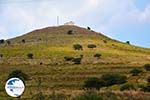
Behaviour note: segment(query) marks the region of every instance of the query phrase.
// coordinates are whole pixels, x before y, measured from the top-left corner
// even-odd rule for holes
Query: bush
[[[145,86],[141,89],[145,92],[150,92],[150,85],[146,85],[148,86]]]
[[[3,54],[0,54],[0,58],[3,58]]]
[[[26,42],[25,39],[22,39],[22,43],[25,43]]]
[[[93,78],[90,78],[85,81],[84,80],[84,84],[83,87],[87,89],[94,89],[98,90],[102,87],[105,86],[105,81],[95,77],[91,77]]]
[[[74,64],[81,64],[81,62],[82,58],[73,58],[72,62],[74,62]]]
[[[98,53],[94,55],[94,57],[99,59],[102,55]]]
[[[91,49],[96,48],[96,45],[94,44],[90,44],[86,47],[91,48],[93,48]]]
[[[0,41],[0,44],[4,44],[5,42],[4,38],[3,40],[2,38]]]
[[[107,41],[105,40],[102,41],[105,43],[107,43]]]
[[[75,58],[73,57],[66,56],[64,57],[65,61],[71,61]]]
[[[8,79],[12,78],[16,77],[14,78],[19,78],[24,81],[27,80],[29,80],[29,76],[25,73],[24,73],[20,70],[15,70],[13,71],[9,74]]]
[[[133,75],[131,76],[137,76],[144,71],[141,70],[136,68],[133,69],[129,72]]]
[[[89,30],[91,30],[91,28],[89,27],[86,28]]]
[[[41,41],[43,39],[39,38],[38,41]]]
[[[73,34],[73,30],[69,30],[67,33],[68,35],[72,35]]]
[[[117,84],[122,84],[126,82],[127,81],[127,77],[123,75],[117,74],[106,74],[102,75],[101,79],[105,81],[105,85],[107,86],[111,86]]]
[[[135,86],[132,84],[125,84],[120,87],[120,91],[129,90],[136,90]]]
[[[78,44],[74,44],[76,45],[73,45],[73,48],[76,50],[83,50],[83,49],[82,45]]]
[[[150,83],[150,75],[147,79],[147,82]]]
[[[27,54],[28,59],[33,59],[33,55],[34,54],[31,53]]]
[[[75,98],[72,99],[74,100],[103,100],[101,96],[97,93],[93,91],[86,91],[85,93],[81,94],[80,95],[75,97]]]
[[[43,65],[43,62],[40,62],[40,65]]]
[[[130,41],[126,41],[127,44],[130,44]]]
[[[146,71],[150,71],[150,64],[146,64],[145,63],[144,68]]]

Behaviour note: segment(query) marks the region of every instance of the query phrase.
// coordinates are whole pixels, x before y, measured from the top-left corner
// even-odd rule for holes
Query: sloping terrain
[[[75,26],[62,26],[58,27],[50,27],[33,31],[29,33],[19,37],[8,40],[12,43],[9,45],[5,44],[0,47],[0,53],[2,53],[7,59],[6,64],[8,60],[10,62],[8,63],[16,64],[16,60],[12,60],[15,59],[20,60],[19,63],[25,63],[26,55],[29,53],[33,53],[35,59],[42,59],[40,60],[47,59],[51,59],[53,64],[53,59],[56,59],[62,63],[61,61],[64,56],[75,56],[84,55],[83,63],[93,63],[92,59],[94,54],[98,53],[102,54],[102,58],[97,62],[108,63],[129,63],[133,63],[137,64],[138,63],[143,64],[150,60],[149,56],[150,54],[150,49],[146,49],[134,46],[124,43],[119,42],[111,39],[99,33]],[[80,44],[83,46],[83,50],[81,50],[77,51],[73,49],[73,44]],[[88,43],[89,44],[95,44],[97,47],[95,49],[91,49],[87,48]],[[69,35],[67,32],[71,30],[73,34]]]
[[[114,40],[107,37],[101,33],[94,32],[94,31],[79,27],[75,26],[61,26],[57,27],[49,27],[42,29],[36,30],[21,36],[7,40],[8,41],[0,45],[0,54],[4,55],[0,59],[0,85],[0,96],[2,99],[8,97],[5,92],[4,87],[8,74],[14,70],[21,70],[26,73],[30,76],[30,80],[26,82],[26,90],[22,98],[31,98],[33,94],[36,94],[38,89],[39,89],[38,85],[39,79],[42,80],[40,88],[41,92],[42,91],[46,94],[51,93],[52,90],[72,90],[70,91],[77,90],[82,90],[82,85],[84,80],[90,77],[100,77],[104,73],[109,73],[111,72],[124,74],[130,77],[130,70],[134,68],[142,69],[144,64],[150,63],[150,49],[135,46],[125,43]],[[82,58],[81,64],[77,65],[65,60],[64,57],[72,57],[79,58],[82,54]],[[144,84],[145,83],[145,79],[149,74],[145,71],[141,76],[140,82]],[[72,46],[76,44],[81,44],[83,50],[75,50]],[[132,77],[127,80],[131,83],[136,83],[137,77]],[[88,48],[88,44],[92,44],[96,45],[96,48]],[[26,55],[33,53],[33,59],[29,59]],[[95,54],[101,54],[101,57],[99,58],[94,57]],[[116,90],[120,87],[110,87]]]

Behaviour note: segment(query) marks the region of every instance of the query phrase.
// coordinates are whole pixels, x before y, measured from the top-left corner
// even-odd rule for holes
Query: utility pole
[[[57,26],[59,26],[59,16],[57,16]]]

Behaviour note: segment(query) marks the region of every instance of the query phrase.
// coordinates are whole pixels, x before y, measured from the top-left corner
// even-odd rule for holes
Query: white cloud
[[[100,31],[106,32],[110,30],[115,27],[122,27],[134,24],[147,22],[148,20],[150,23],[150,6],[144,7],[146,8],[142,11],[135,7],[134,0],[78,0],[74,1],[68,0],[61,0],[63,1],[56,0],[48,1],[50,0],[46,0],[43,2],[37,3],[35,2],[22,4],[20,3],[13,4],[9,3],[5,6],[4,5],[5,9],[1,7],[0,9],[1,11],[0,16],[1,14],[0,25],[0,32],[3,31],[3,33],[7,33],[5,37],[10,37],[21,34],[34,29],[48,26],[52,25],[56,25],[56,16],[60,15],[60,22],[63,23],[66,21],[70,21],[71,20],[76,21],[81,25],[89,25]],[[0,37],[1,38],[2,34]]]
[[[144,22],[148,22],[146,21],[150,22],[150,4],[144,9],[143,13],[142,11],[140,15],[142,16],[140,16],[140,20]]]
[[[114,6],[112,10],[110,11],[114,13],[109,17],[109,20],[105,21],[106,22],[97,28],[105,32],[107,32],[107,34],[115,37],[115,36],[119,34],[117,33],[109,33],[110,30],[117,29],[123,28],[124,30],[127,29],[129,28],[127,27],[137,26],[144,25],[142,24],[150,23],[150,4],[146,5],[144,10],[142,10],[136,7],[136,6],[132,0],[128,0],[120,2],[118,1],[117,5],[116,10]],[[117,0],[110,0],[112,1],[116,1],[117,3]],[[118,4],[120,6],[117,6]]]

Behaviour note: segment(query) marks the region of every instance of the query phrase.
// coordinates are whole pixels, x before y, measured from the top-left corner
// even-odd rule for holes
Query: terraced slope
[[[49,94],[54,90],[64,90],[68,91],[81,90],[82,88],[83,81],[88,78],[93,76],[98,77],[105,73],[109,73],[111,72],[124,74],[129,77],[128,82],[137,84],[141,83],[144,84],[146,83],[146,78],[150,73],[145,72],[140,76],[139,83],[136,82],[138,77],[130,77],[130,70],[136,67],[142,69],[144,64],[150,63],[150,49],[143,48],[131,45],[111,39],[107,37],[101,33],[99,33],[89,30],[75,26],[61,26],[57,27],[50,27],[33,31],[22,36],[6,40],[11,42],[9,43],[0,44],[0,54],[3,54],[3,56],[0,60],[0,99],[4,100],[4,98],[9,99],[5,92],[4,87],[8,74],[12,71],[17,69],[22,71],[26,73],[30,76],[30,80],[26,82],[26,90],[22,98],[32,99],[30,98],[38,92],[39,87],[41,91],[45,94]],[[83,54],[83,58],[80,65],[76,65],[70,62],[63,60],[66,56],[79,58]],[[83,50],[74,50],[73,47],[74,44],[80,44],[83,46]],[[91,49],[86,46],[90,44],[95,44],[96,48]],[[28,59],[27,56],[28,52],[33,54],[33,59]],[[93,57],[97,53],[102,55],[100,59]],[[110,88],[117,91],[120,86],[115,86]],[[42,82],[40,86],[37,85],[40,79]],[[71,30],[73,34],[67,34]]]

